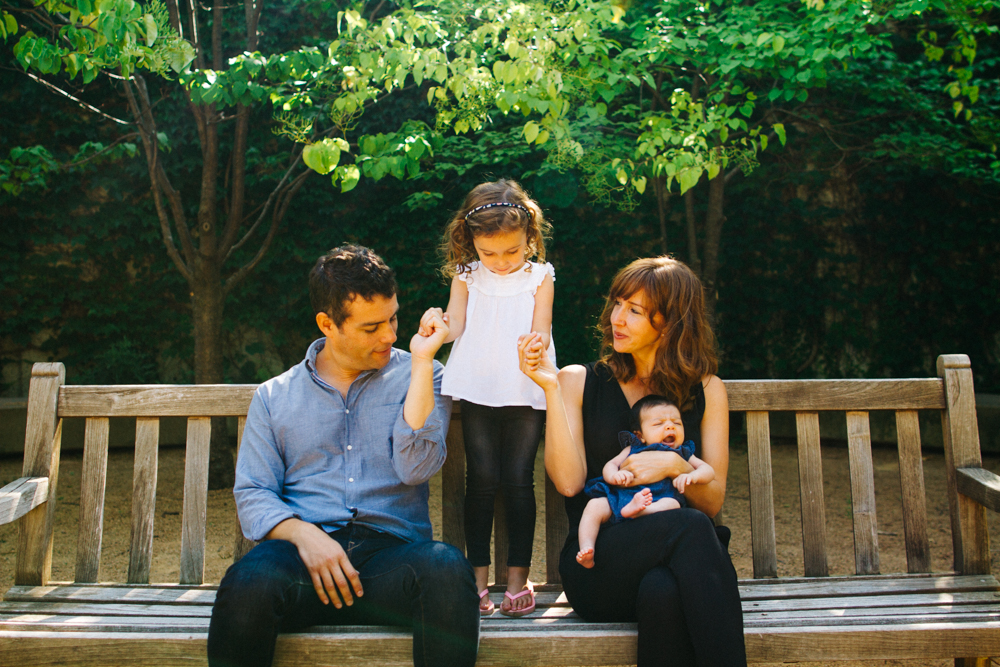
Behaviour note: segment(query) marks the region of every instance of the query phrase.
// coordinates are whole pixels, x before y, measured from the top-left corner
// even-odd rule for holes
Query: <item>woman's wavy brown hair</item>
[[[470,270],[470,265],[479,259],[472,239],[481,236],[488,236],[522,230],[526,233],[527,246],[525,258],[545,262],[544,239],[551,235],[551,225],[546,221],[538,204],[513,180],[500,179],[494,182],[482,183],[471,190],[460,208],[448,224],[440,250],[444,260],[441,271],[448,279]],[[501,202],[523,206],[527,211],[511,206],[498,206],[476,212],[466,218],[467,214],[477,207]]]
[[[684,409],[689,409],[690,389],[706,375],[716,373],[718,369],[716,341],[706,316],[704,289],[699,279],[689,267],[672,257],[662,256],[636,260],[619,271],[612,284],[606,305],[601,315],[598,327],[602,335],[601,362],[607,365],[620,382],[626,383],[637,375],[632,354],[614,352],[611,317],[616,299],[627,300],[639,291],[644,292],[650,307],[648,314],[651,325],[658,312],[664,319],[662,328],[663,342],[656,353],[655,366],[647,384],[652,393],[667,396]]]

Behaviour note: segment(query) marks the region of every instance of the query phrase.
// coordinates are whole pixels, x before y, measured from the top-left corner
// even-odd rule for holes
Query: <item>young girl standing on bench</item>
[[[501,180],[482,184],[472,190],[448,226],[443,247],[446,258],[444,273],[452,279],[450,297],[445,317],[452,332],[446,341],[455,340],[442,380],[441,393],[462,400],[461,413],[467,464],[465,523],[468,558],[474,567],[482,615],[493,613],[495,606],[488,596],[489,551],[496,493],[502,486],[509,539],[507,589],[499,612],[516,618],[534,611],[535,601],[529,575],[536,514],[533,477],[535,458],[545,419],[545,398],[541,389],[518,370],[518,336],[537,331],[550,357],[555,357],[551,337],[554,270],[545,260],[544,237],[550,228],[539,207],[515,181]],[[420,323],[431,320],[441,309],[429,309]]]

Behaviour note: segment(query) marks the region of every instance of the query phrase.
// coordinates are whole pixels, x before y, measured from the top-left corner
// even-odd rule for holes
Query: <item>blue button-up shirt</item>
[[[311,345],[303,362],[258,387],[250,405],[236,468],[235,499],[243,533],[249,539],[260,540],[281,521],[295,517],[331,531],[354,522],[412,541],[431,538],[427,481],[441,468],[446,456],[445,440],[451,412],[451,398],[439,395],[443,367],[434,361],[435,406],[422,428],[415,432],[404,420],[403,407],[411,376],[411,354],[393,347],[387,367],[358,375],[345,396],[318,377],[315,358],[327,341],[320,338]]]

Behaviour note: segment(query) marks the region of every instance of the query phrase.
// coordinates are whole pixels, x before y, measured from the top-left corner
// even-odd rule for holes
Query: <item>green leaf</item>
[[[302,154],[303,160],[308,167],[321,174],[326,174],[331,172],[338,164],[340,157],[341,151],[335,140],[328,138],[305,147]]]
[[[157,27],[154,19],[151,14],[145,14],[143,17],[143,21],[145,28],[145,41],[147,47],[152,47],[158,35]]]
[[[772,43],[772,47],[775,54],[779,53],[783,50],[785,43],[785,39],[780,35],[776,35]]]
[[[523,135],[528,143],[534,142],[540,132],[540,127],[535,121],[531,121],[526,123],[523,130]]]
[[[768,137],[765,135],[760,135],[760,138],[761,150],[766,150],[768,145]]]
[[[772,126],[777,135],[782,146],[786,145],[786,132],[783,124],[779,123],[774,123]]]
[[[720,171],[720,165],[716,163],[709,163],[706,170],[709,181],[717,177]]]
[[[548,141],[550,134],[547,130],[542,130],[535,141],[536,145],[542,145]]]
[[[702,169],[699,167],[692,167],[681,171],[679,175],[679,179],[681,190],[681,194],[683,194],[688,190],[696,185],[702,173]]]
[[[765,32],[760,34],[757,38],[756,43],[757,46],[760,46],[767,42],[772,36],[770,33]]]
[[[4,26],[6,30],[6,35],[11,35],[16,34],[18,26],[15,18],[10,14],[3,12],[3,20]]]
[[[343,194],[355,188],[360,179],[360,171],[356,165],[344,165],[337,170],[341,172],[341,190]]]
[[[632,182],[637,191],[641,194],[643,194],[648,180],[644,177],[640,177],[638,178],[634,178]]]
[[[626,185],[629,179],[624,169],[623,168],[619,168],[616,174],[616,178],[621,185]]]

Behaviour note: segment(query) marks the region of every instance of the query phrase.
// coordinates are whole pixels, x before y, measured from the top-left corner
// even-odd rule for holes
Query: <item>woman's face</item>
[[[642,289],[641,290],[626,298],[618,298],[614,302],[610,320],[613,337],[613,347],[616,352],[633,354],[647,352],[655,352],[660,343],[664,317],[658,312],[653,315],[651,323],[649,300]]]

